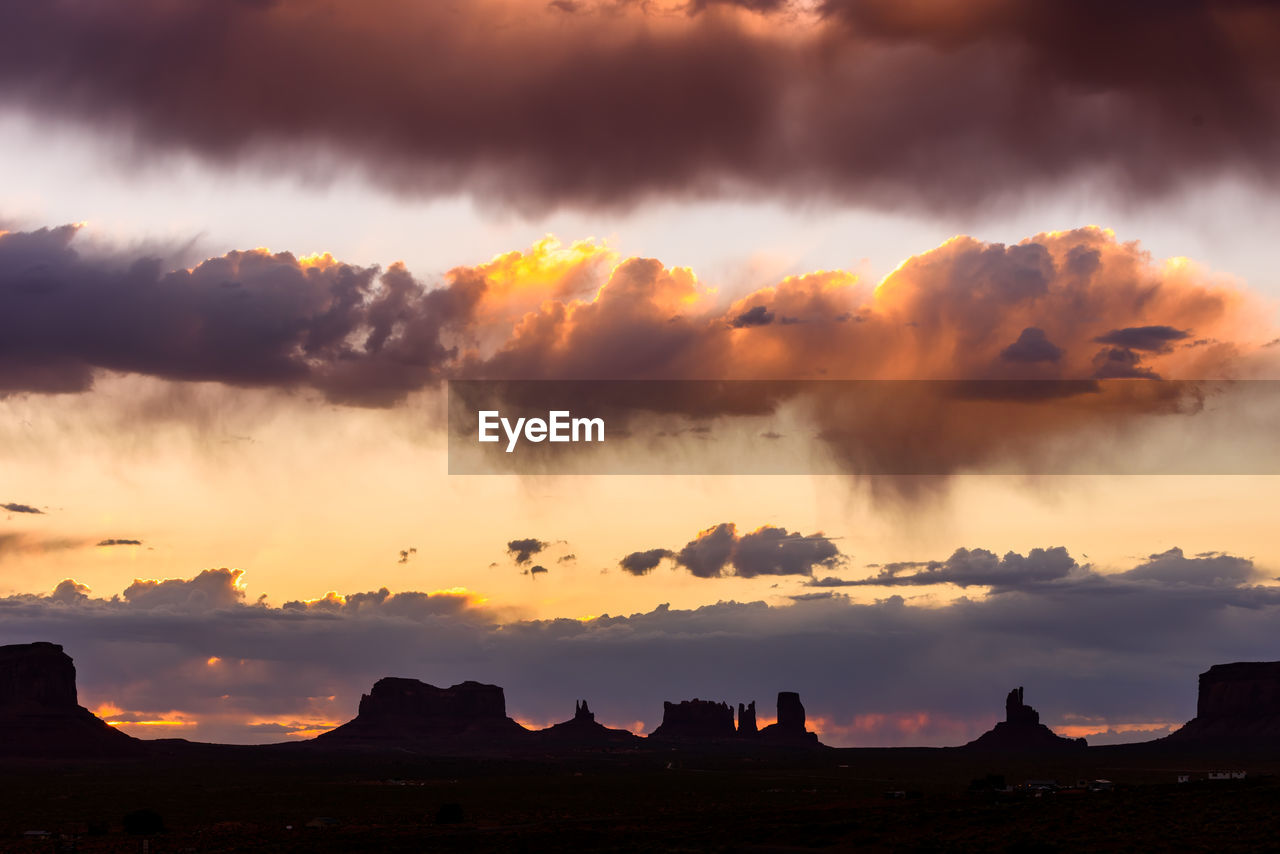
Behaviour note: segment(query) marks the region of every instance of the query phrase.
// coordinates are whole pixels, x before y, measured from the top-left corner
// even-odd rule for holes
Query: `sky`
[[[1273,659],[1280,553],[1274,535],[1280,276],[1273,261],[1280,171],[1280,12],[1260,0],[1145,2],[886,0],[489,0],[466,4],[316,0],[125,0],[112,6],[56,0],[0,9],[0,642],[61,642],[77,663],[82,703],[132,734],[249,743],[305,738],[354,716],[360,695],[382,675],[502,684],[512,716],[533,727],[563,720],[582,696],[607,724],[652,732],[665,699],[756,700],[766,715],[777,690],[798,690],[824,742],[840,745],[959,745],[988,729],[1016,684],[1057,731],[1102,743],[1160,736],[1195,714],[1195,676],[1216,662]],[[459,380],[882,380],[891,393],[884,408],[789,391],[777,400],[693,396],[631,413],[636,432],[660,415],[675,424],[661,453],[622,443],[618,456],[659,473],[625,476],[578,468],[450,475],[447,384]],[[916,397],[915,380],[1036,382],[1061,394],[937,402]],[[802,472],[761,474],[785,453],[810,461]],[[741,474],[700,474],[709,459]]]

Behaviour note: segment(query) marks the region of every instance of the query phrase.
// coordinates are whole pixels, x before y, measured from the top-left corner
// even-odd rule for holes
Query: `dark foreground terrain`
[[[7,760],[0,764],[0,850],[27,851],[535,851],[539,850],[708,851],[1206,851],[1275,849],[1280,825],[1280,762],[1227,756],[1156,756],[1142,750],[1090,748],[1081,755],[1045,760],[984,758],[953,750],[829,750],[809,755],[729,756],[647,750],[514,760],[451,759],[381,753],[318,755],[284,749],[191,748],[169,756],[95,761]],[[1245,780],[1196,781],[1205,771],[1220,769],[1248,771]],[[1076,781],[1112,780],[1110,792],[1075,788]],[[1063,789],[1038,791],[1021,787],[1027,781],[1053,779]],[[1173,782],[1190,771],[1192,783]]]

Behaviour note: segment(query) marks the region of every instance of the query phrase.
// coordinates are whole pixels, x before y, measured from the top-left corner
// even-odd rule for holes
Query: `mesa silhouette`
[[[966,750],[993,753],[1052,753],[1078,750],[1088,745],[1084,738],[1068,738],[1057,735],[1048,727],[1040,722],[1039,712],[1024,702],[1024,690],[1022,686],[1011,690],[1006,699],[1006,718],[981,736],[965,745]]]
[[[755,701],[733,705],[700,699],[664,703],[663,723],[647,738],[597,723],[585,700],[577,701],[572,718],[542,730],[529,730],[508,716],[503,688],[470,680],[444,689],[403,676],[381,678],[361,699],[356,718],[308,741],[250,747],[194,744],[181,739],[140,740],[123,733],[78,704],[74,662],[57,643],[37,642],[0,646],[0,756],[39,757],[126,757],[193,749],[371,750],[466,755],[542,755],[576,751],[631,752],[640,750],[747,751],[796,751],[829,750],[807,726],[805,709],[797,692],[778,692],[776,723],[758,728]],[[1175,753],[1215,745],[1280,749],[1280,662],[1241,662],[1214,666],[1200,676],[1197,716],[1170,736],[1147,742],[1092,749],[1141,749]],[[1062,737],[1040,722],[1038,711],[1026,704],[1021,686],[1006,695],[1005,718],[982,736],[955,750],[977,754],[1064,755],[1089,749],[1084,739]]]
[[[143,751],[143,743],[107,724],[78,703],[75,666],[60,645],[46,642],[36,643],[0,646],[0,755],[41,757],[50,756],[112,756],[135,755]]]
[[[1280,662],[1237,662],[1215,665],[1199,676],[1197,708],[1196,717],[1164,739],[1168,743],[1201,746],[1245,747],[1252,745],[1280,747]]]

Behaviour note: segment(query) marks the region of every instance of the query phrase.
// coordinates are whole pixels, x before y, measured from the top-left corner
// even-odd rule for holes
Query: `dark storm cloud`
[[[190,151],[219,164],[258,160],[314,178],[326,172],[311,155],[326,151],[400,193],[472,192],[484,199],[537,210],[563,204],[618,207],[650,197],[769,193],[941,208],[976,205],[1094,176],[1125,201],[1163,193],[1207,175],[1235,172],[1270,184],[1277,176],[1280,9],[1262,0],[1113,3],[1077,2],[829,0],[817,17],[779,0],[693,0],[689,3],[481,2],[463,4],[294,0],[264,4],[197,0],[120,0],[107,6],[50,0],[0,5],[0,95],[31,111],[125,134],[145,151]]]
[[[773,322],[776,317],[763,305],[757,305],[733,318],[731,325],[735,328],[745,328],[753,326],[763,326]]]
[[[1127,349],[1160,352],[1167,352],[1174,342],[1189,338],[1189,332],[1166,326],[1144,326],[1113,330],[1094,339],[1098,343],[1108,344]]]
[[[777,527],[765,526],[740,536],[734,523],[722,523],[703,531],[677,552],[659,548],[629,554],[619,562],[621,568],[635,575],[645,575],[665,559],[670,559],[696,577],[711,578],[724,576],[753,577],[763,575],[811,575],[815,567],[832,567],[841,561],[840,552],[833,542],[820,534],[806,536]]]
[[[43,511],[33,506],[19,503],[6,503],[0,505],[1,508],[11,513],[30,514],[38,514],[43,515]]]
[[[624,570],[634,575],[644,575],[656,568],[664,559],[673,557],[673,553],[666,549],[657,548],[644,551],[633,552],[622,558],[619,562],[619,566]]]
[[[1021,684],[1051,726],[1094,717],[1114,723],[1184,721],[1195,714],[1196,675],[1215,662],[1273,659],[1274,623],[1280,615],[1280,589],[1250,583],[1261,574],[1246,558],[1217,553],[1188,557],[1173,548],[1122,572],[1087,571],[1058,549],[1034,550],[1019,562],[973,548],[896,574],[950,571],[953,577],[1004,584],[1003,593],[920,607],[897,596],[861,605],[829,590],[799,595],[785,606],[728,602],[683,611],[665,606],[628,616],[504,622],[471,595],[380,592],[330,596],[277,608],[244,602],[230,571],[215,571],[159,588],[165,596],[97,598],[76,582],[63,582],[53,594],[0,597],[0,644],[46,639],[61,643],[76,660],[82,702],[92,708],[110,700],[128,716],[148,720],[175,710],[207,721],[188,736],[257,740],[249,722],[295,723],[353,717],[361,694],[382,675],[412,676],[441,686],[472,679],[503,685],[511,713],[534,720],[558,719],[568,698],[587,692],[602,719],[627,726],[639,718],[651,729],[660,721],[663,700],[707,695],[768,703],[779,689],[798,690],[826,741],[841,744],[958,744],[971,739],[1003,716],[1003,699],[1010,686]],[[1017,572],[1042,573],[1038,583],[1017,584]]]
[[[1093,360],[1095,368],[1094,377],[1100,379],[1159,379],[1158,375],[1149,368],[1142,365],[1142,357],[1132,349],[1120,347],[1109,347],[1098,351]]]
[[[1042,362],[1055,362],[1061,359],[1063,350],[1050,342],[1043,330],[1037,327],[1026,327],[1019,335],[1018,339],[1000,352],[1000,359],[1009,362],[1029,363]]]
[[[541,554],[551,543],[532,538],[513,539],[507,543],[507,550],[517,564],[529,563],[534,555]]]
[[[335,402],[383,406],[439,379],[441,366],[454,353],[440,342],[443,329],[464,322],[485,285],[460,272],[443,287],[428,290],[396,264],[385,271],[342,264],[327,258],[307,262],[288,253],[234,252],[206,261],[189,270],[164,270],[158,258],[85,256],[72,245],[77,228],[66,227],[0,234],[0,392],[8,390],[70,392],[88,389],[96,369],[141,373],[176,380],[221,382],[234,386],[315,387]]]

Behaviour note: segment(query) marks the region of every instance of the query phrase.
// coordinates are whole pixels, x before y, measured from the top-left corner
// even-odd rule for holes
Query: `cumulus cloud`
[[[237,584],[243,573],[242,569],[207,569],[190,579],[141,580],[137,579],[123,591],[123,598],[131,604],[146,609],[198,610],[213,608],[228,608],[242,603],[246,594]]]
[[[49,601],[67,604],[75,604],[88,601],[90,589],[87,585],[80,584],[73,579],[65,579],[54,588],[49,597]]]
[[[291,600],[281,606],[282,611],[347,616],[380,616],[422,620],[445,616],[459,617],[465,615],[487,621],[492,619],[483,607],[484,600],[469,591],[460,589],[437,591],[426,593],[413,591],[394,593],[384,587],[376,591],[341,595],[332,591],[315,600]]]
[[[872,290],[850,273],[831,272],[786,278],[723,307],[689,270],[665,267],[653,259],[628,259],[617,265],[590,299],[550,300],[526,314],[497,352],[467,354],[460,373],[466,378],[563,380],[672,379],[822,380],[811,384],[665,388],[650,401],[634,397],[624,402],[634,409],[682,413],[704,425],[717,417],[765,415],[790,402],[833,457],[830,469],[875,474],[941,474],[998,464],[1012,470],[1078,465],[1150,414],[1190,415],[1200,410],[1206,392],[1196,383],[1206,379],[1267,375],[1260,344],[1271,338],[1265,311],[1246,293],[1189,264],[1164,264],[1101,228],[1040,234],[1012,246],[959,237],[907,260]],[[1054,440],[1084,435],[1102,429],[1110,440],[1065,456],[1050,456]],[[1197,348],[1149,347],[1170,332],[1185,332],[1213,342]],[[1196,382],[1155,385],[1105,384],[1107,378],[1158,377]],[[612,401],[592,387],[589,405],[607,411]],[[608,412],[610,421],[630,430],[625,412]],[[746,322],[767,316],[793,318],[795,323]],[[1134,344],[1142,349],[1099,344],[1100,338]],[[520,389],[511,383],[509,405],[519,405]],[[866,380],[912,381],[873,387]],[[863,383],[840,386],[834,379]]]
[[[655,568],[666,558],[698,578],[712,578],[724,576],[753,577],[763,575],[811,575],[816,566],[831,568],[840,562],[841,554],[833,542],[819,533],[807,536],[768,525],[739,536],[735,523],[722,523],[705,530],[677,552],[660,548],[631,553],[620,560],[619,567],[634,575],[645,575]]]
[[[97,132],[119,130],[149,151],[188,151],[218,164],[252,159],[313,175],[318,157],[339,157],[399,193],[473,192],[485,200],[536,211],[558,205],[619,206],[654,197],[768,193],[937,209],[982,204],[1089,178],[1128,201],[1180,188],[1202,176],[1237,172],[1268,183],[1276,179],[1279,63],[1271,47],[1280,28],[1280,11],[1259,0],[1126,5],[1058,0],[1027,6],[1010,0],[905,4],[874,0],[831,0],[818,4],[772,0],[701,0],[639,3],[497,0],[460,4],[419,4],[374,0],[355,6],[333,0],[254,2],[121,0],[107,10],[56,0],[37,4],[6,4],[0,12],[0,96],[39,115],[71,119]]]
[[[526,718],[552,720],[587,686],[598,714],[612,721],[644,720],[651,730],[660,720],[663,700],[706,695],[766,703],[779,689],[799,690],[811,718],[835,744],[958,744],[976,736],[1003,715],[1003,699],[1010,685],[1026,684],[1047,724],[1096,722],[1096,729],[1187,720],[1195,714],[1196,675],[1214,663],[1275,657],[1265,642],[1280,612],[1280,589],[1250,581],[1261,573],[1248,559],[1220,552],[1189,557],[1171,549],[1124,570],[1103,572],[1078,566],[1059,548],[1032,550],[1021,562],[973,548],[895,575],[950,571],[955,579],[1003,584],[1002,591],[928,606],[896,596],[862,604],[828,589],[781,604],[723,602],[689,610],[661,606],[647,612],[585,620],[503,620],[467,591],[338,594],[273,607],[236,596],[231,572],[215,571],[164,588],[166,596],[98,598],[71,579],[52,594],[0,597],[0,644],[53,639],[76,659],[82,701],[94,709],[110,705],[125,719],[185,719],[184,736],[254,741],[298,731],[297,722],[339,722],[354,716],[361,694],[382,675],[412,676],[440,685],[475,679],[504,686],[510,711]],[[206,583],[221,595],[176,595]],[[1042,575],[1037,583],[1018,584],[1018,573]],[[262,723],[286,724],[270,734],[253,727]]]
[[[551,544],[534,538],[513,539],[507,543],[507,550],[517,564],[525,564],[530,562],[533,556],[541,553]]]
[[[1273,330],[1257,298],[1187,262],[1159,264],[1138,246],[1097,227],[1042,234],[1008,246],[960,236],[907,260],[874,288],[843,270],[792,276],[728,302],[686,268],[665,267],[658,259],[621,258],[602,244],[545,241],[476,266],[452,268],[434,288],[402,268],[355,267],[326,256],[301,260],[287,253],[236,252],[166,273],[159,261],[77,250],[74,228],[0,234],[0,332],[8,344],[0,359],[0,391],[83,391],[100,371],[124,371],[170,379],[317,391],[334,402],[385,407],[446,380],[506,380],[510,396],[527,380],[753,380],[764,384],[629,390],[626,401],[592,390],[591,407],[684,416],[686,438],[713,439],[715,419],[766,416],[789,404],[829,452],[836,470],[882,474],[941,474],[998,463],[1037,467],[1051,442],[1099,426],[1115,434],[1149,414],[1187,415],[1202,407],[1204,380],[1268,375]],[[1155,377],[1192,382],[1155,387],[1098,380]],[[912,381],[894,386],[838,385],[833,380]],[[629,432],[624,413],[610,436],[622,440]]]
[[[343,264],[328,256],[300,259],[288,253],[232,252],[187,269],[165,270],[157,258],[81,254],[74,245],[76,227],[0,233],[0,335],[8,344],[0,359],[0,391],[76,392],[89,388],[98,369],[145,374],[179,381],[214,381],[237,386],[314,387],[334,401],[383,406],[439,380],[442,365],[453,353],[441,340],[442,330],[465,319],[483,287],[460,272],[440,288],[427,289],[398,264],[382,271]]]

